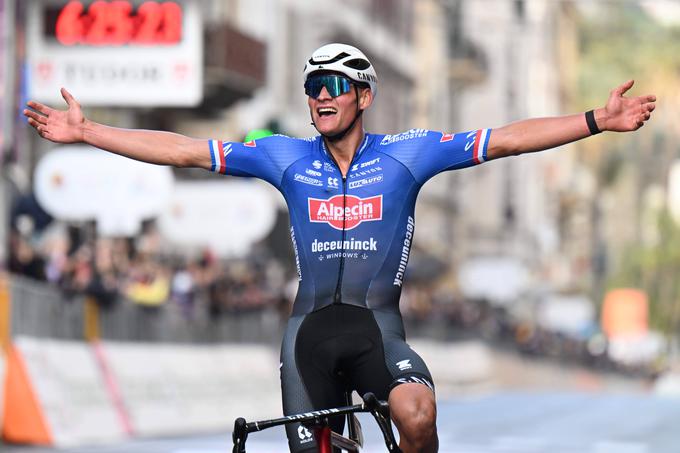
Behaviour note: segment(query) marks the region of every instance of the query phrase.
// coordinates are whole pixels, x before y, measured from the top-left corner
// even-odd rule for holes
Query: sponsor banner
[[[177,435],[204,432],[228,431],[232,428],[234,419],[242,415],[247,419],[280,417],[280,384],[277,373],[278,357],[268,347],[251,345],[228,346],[197,346],[108,342],[102,345],[108,365],[130,417],[135,434],[145,436]]]
[[[334,228],[341,230],[343,229],[348,230],[355,228],[364,221],[375,221],[382,220],[382,195],[364,198],[359,197],[352,195],[336,195],[326,200],[313,198],[308,198],[309,218],[312,223],[327,223]]]
[[[65,341],[20,337],[15,340],[16,357],[12,364],[12,404],[7,404],[6,430],[27,433],[26,426],[8,426],[15,423],[23,424],[19,414],[31,407],[36,422],[44,419],[47,436],[51,438],[51,444],[57,447],[65,447],[115,442],[120,442],[128,437],[102,379],[102,374],[89,345],[83,342]]]

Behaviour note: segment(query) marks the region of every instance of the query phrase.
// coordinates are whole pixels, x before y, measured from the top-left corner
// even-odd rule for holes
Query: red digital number
[[[161,7],[157,2],[149,1],[141,5],[138,10],[138,16],[140,20],[140,24],[133,41],[140,44],[152,44],[157,42],[157,31],[160,26],[162,19],[162,14]]]
[[[127,1],[116,1],[112,2],[109,6],[108,10],[111,26],[109,30],[109,35],[110,43],[114,45],[122,45],[131,41],[133,30],[132,5]]]
[[[161,44],[175,44],[181,41],[182,27],[182,9],[176,2],[159,3],[154,1],[148,1],[142,4],[134,15],[131,3],[126,0],[116,0],[112,1],[98,0],[89,6],[85,14],[83,4],[78,1],[70,1],[61,11],[56,22],[56,36],[58,41],[65,45],[85,44],[97,46],[114,45],[122,45],[130,43],[146,45]]]
[[[84,30],[84,25],[81,19],[81,15],[84,9],[82,3],[75,1],[70,1],[61,11],[56,22],[56,36],[58,41],[65,45],[72,45],[80,43],[82,39]]]
[[[175,44],[180,42],[182,31],[182,9],[177,3],[171,2],[166,2],[162,4],[163,14],[163,26],[161,30],[161,41],[167,44]]]

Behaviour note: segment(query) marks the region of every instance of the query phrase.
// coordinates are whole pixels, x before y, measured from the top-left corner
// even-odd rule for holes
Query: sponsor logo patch
[[[425,129],[413,129],[399,134],[393,135],[385,135],[381,141],[380,145],[387,145],[392,143],[424,137],[427,135],[428,131]]]
[[[246,142],[245,141],[244,146],[249,147],[256,147],[256,143],[255,140],[251,140],[251,141]]]
[[[362,198],[352,195],[345,195],[343,204],[343,195],[337,195],[325,200],[313,198],[308,198],[309,218],[312,223],[327,223],[332,227],[339,230],[343,229],[348,230],[353,229],[363,222],[368,221],[377,221],[382,220],[382,195],[364,198]]]
[[[407,369],[412,369],[412,366],[410,362],[410,359],[405,359],[407,360],[402,360],[396,363],[400,371],[409,370]]]
[[[328,177],[327,179],[327,183],[328,187],[334,189],[338,189],[339,187],[339,179],[336,177]]]
[[[368,185],[382,182],[384,178],[382,174],[377,175],[361,179],[360,180],[350,181],[348,185],[349,189],[354,189]]]
[[[312,252],[324,252],[340,250],[345,252],[350,251],[377,251],[378,242],[372,236],[366,240],[359,240],[352,238],[342,241],[341,240],[335,241],[320,241],[316,238],[312,243],[311,248]]]
[[[371,175],[379,172],[382,171],[382,167],[378,166],[374,167],[361,170],[349,174],[349,178],[352,179],[365,176]]]
[[[322,167],[322,163],[318,160],[316,160],[312,162],[312,166],[316,169],[318,170],[319,169]]]
[[[310,169],[306,169],[305,172],[308,175],[316,177],[321,177],[322,175],[322,173],[318,171]]]
[[[370,166],[371,166],[380,162],[380,158],[379,157],[369,161],[361,163],[360,166],[360,168],[364,168]]]
[[[440,143],[447,142],[453,140],[453,139],[455,135],[454,133],[450,133],[450,134],[443,133],[441,139],[440,138]]]
[[[305,426],[301,425],[300,425],[297,430],[299,439],[301,444],[307,443],[312,441],[312,434]]]
[[[321,180],[297,173],[294,175],[294,179],[296,182],[300,182],[305,184],[322,187],[323,186],[323,182]]]

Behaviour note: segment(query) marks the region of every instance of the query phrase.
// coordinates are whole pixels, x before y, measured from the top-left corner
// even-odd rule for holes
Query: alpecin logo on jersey
[[[325,200],[313,198],[308,198],[309,216],[310,222],[315,223],[327,223],[332,227],[339,230],[343,230],[343,219],[345,230],[353,229],[363,222],[368,221],[377,221],[382,220],[382,195],[363,198],[352,195],[345,195],[343,204],[343,195],[337,195]]]

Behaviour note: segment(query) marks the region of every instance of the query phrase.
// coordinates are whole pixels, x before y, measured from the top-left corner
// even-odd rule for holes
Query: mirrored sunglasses
[[[331,74],[311,76],[305,83],[305,94],[315,99],[319,96],[323,87],[325,87],[330,95],[334,98],[350,91],[352,83],[350,80],[343,76]]]

